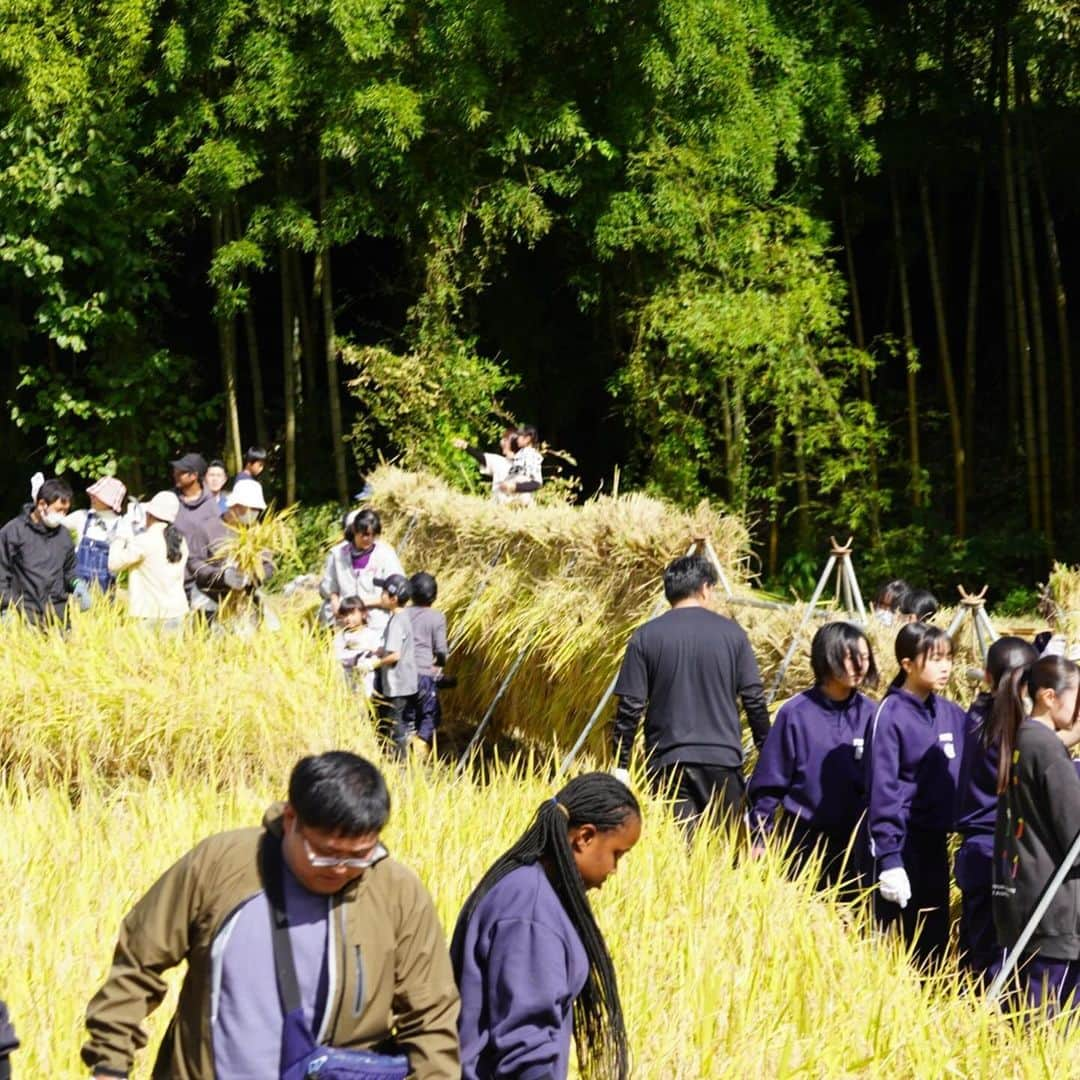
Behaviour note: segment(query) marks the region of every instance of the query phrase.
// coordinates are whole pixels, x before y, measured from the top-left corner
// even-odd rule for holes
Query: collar
[[[806,691],[807,696],[818,706],[829,711],[840,713],[845,711],[854,703],[859,692],[857,689],[853,689],[845,699],[838,701],[831,698],[823,692],[820,686],[815,685]]]
[[[936,715],[936,695],[931,693],[924,702],[912,693],[902,688],[898,688],[889,692],[900,697],[907,702],[909,706],[919,710],[928,719],[933,719]]]

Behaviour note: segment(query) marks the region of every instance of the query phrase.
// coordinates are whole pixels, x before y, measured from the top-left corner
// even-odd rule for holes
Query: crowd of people
[[[757,661],[743,628],[710,609],[718,572],[709,560],[693,554],[673,561],[663,572],[669,610],[632,634],[616,681],[611,772],[579,775],[539,807],[531,824],[476,884],[461,911],[448,946],[424,885],[381,844],[391,805],[385,778],[373,764],[344,750],[302,759],[291,774],[287,800],[268,809],[261,827],[210,837],[168,869],[124,919],[109,976],[88,1007],[84,1061],[95,1077],[127,1076],[145,1037],[141,1025],[165,994],[164,972],[187,961],[177,1012],[160,1049],[155,1075],[176,1076],[397,1078],[567,1077],[572,1044],[587,1075],[626,1078],[631,1065],[615,970],[588,899],[638,841],[644,821],[631,776],[639,728],[644,728],[644,781],[670,805],[689,837],[702,826],[745,828],[749,860],[784,853],[792,873],[813,866],[817,884],[847,903],[870,893],[876,924],[900,936],[926,971],[944,959],[950,935],[949,836],[960,836],[952,871],[963,898],[957,933],[960,963],[985,987],[1015,944],[1080,830],[1080,774],[1068,752],[1080,742],[1080,667],[1062,655],[1059,639],[998,638],[988,652],[984,690],[966,711],[946,697],[953,661],[950,636],[932,622],[938,606],[931,593],[891,581],[878,592],[872,617],[895,630],[895,673],[878,702],[866,694],[879,683],[878,663],[864,628],[842,620],[821,625],[809,647],[813,682],[769,715]],[[162,570],[187,604],[229,575],[220,563],[205,571],[223,531],[252,522],[264,506],[256,468],[214,491],[203,459],[188,455],[172,463],[176,487],[125,513],[123,484],[106,477],[89,488],[90,510],[71,513],[71,491],[59,480],[44,481],[23,514],[0,532],[0,588],[5,602],[44,617],[83,584],[92,603],[120,568],[149,566],[142,592],[129,585],[133,615],[167,621]],[[349,682],[374,699],[394,756],[427,752],[439,723],[438,693],[449,649],[435,578],[423,571],[407,577],[374,508],[346,514],[342,541],[328,554],[320,587],[320,622],[336,629],[333,649]],[[1080,877],[1070,875],[1047,908],[1024,952],[1008,1005],[1062,1013],[1080,997]],[[747,780],[740,704],[759,756]],[[522,451],[507,443],[503,460]]]

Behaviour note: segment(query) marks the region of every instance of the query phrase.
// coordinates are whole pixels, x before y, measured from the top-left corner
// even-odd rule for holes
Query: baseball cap
[[[169,463],[171,469],[183,472],[193,472],[200,476],[204,475],[207,469],[207,465],[205,460],[200,453],[187,453]]]
[[[239,505],[251,509],[266,510],[266,503],[262,487],[258,480],[244,478],[236,480],[231,491],[227,497],[226,504],[230,508]]]
[[[384,578],[375,578],[373,582],[375,586],[384,590],[391,596],[395,597],[403,604],[411,599],[412,589],[408,578],[400,574],[394,574]]]

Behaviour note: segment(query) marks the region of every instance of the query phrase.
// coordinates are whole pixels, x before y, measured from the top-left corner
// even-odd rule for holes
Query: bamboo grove
[[[535,0],[199,0],[4,0],[0,29],[0,364],[9,407],[0,424],[10,510],[36,467],[82,476],[115,469],[139,492],[158,486],[168,456],[197,444],[235,462],[248,442],[275,447],[273,484],[281,501],[345,498],[381,454],[467,484],[472,473],[450,438],[488,439],[509,414],[539,423],[547,440],[576,456],[585,492],[619,478],[689,506],[708,496],[748,519],[763,570],[792,582],[806,573],[827,532],[848,528],[872,544],[870,570],[1033,584],[1055,556],[1075,559],[1077,473],[1070,309],[1078,234],[1073,174],[1080,19],[1066,2],[726,0]]]

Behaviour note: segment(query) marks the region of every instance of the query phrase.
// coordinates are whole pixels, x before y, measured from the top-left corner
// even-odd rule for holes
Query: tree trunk
[[[326,234],[327,178],[325,161],[319,160],[319,184],[320,218],[323,231],[320,250],[318,254],[321,268],[321,294],[331,440],[336,489],[339,501],[344,505],[348,500],[348,487],[340,389],[338,373],[338,349],[334,329],[334,316],[329,238]]]
[[[729,503],[734,505],[736,497],[734,430],[731,404],[730,379],[725,375],[720,378],[719,384],[722,432],[724,443],[724,456],[727,486],[727,495]]]
[[[856,347],[861,351],[866,352],[866,342],[852,241],[847,210],[847,197],[841,194],[840,206],[842,237],[845,250],[851,300],[853,327]],[[869,504],[869,516],[872,541],[876,543],[880,537],[879,488],[879,478],[876,446],[871,442],[868,458],[871,493]],[[866,366],[860,369],[860,389],[864,401],[872,407],[872,392],[870,372]]]
[[[295,317],[293,311],[293,294],[287,249],[281,245],[279,259],[279,268],[281,287],[281,314],[284,414],[284,473],[285,505],[292,505],[296,500],[296,342]]]
[[[779,568],[780,530],[781,508],[782,503],[781,492],[783,473],[783,426],[778,417],[775,423],[772,444],[772,488],[770,501],[767,567],[770,579],[775,579]]]
[[[1017,343],[1015,304],[1011,276],[1012,257],[1009,234],[1007,201],[1003,189],[999,198],[1001,275],[1004,342],[1003,358],[1005,365],[1007,396],[1007,416],[1008,436],[1005,449],[1006,464],[1012,464],[1015,459],[1015,449],[1021,437],[1021,425],[1018,405],[1020,398],[1019,375],[1019,359]]]
[[[1028,490],[1029,521],[1032,529],[1037,531],[1041,528],[1040,495],[1035,429],[1035,413],[1032,389],[1031,355],[1023,277],[1018,201],[1009,119],[1010,103],[1009,44],[1006,39],[1004,59],[1002,64],[1001,133],[1010,253],[1010,282],[1014,299],[1020,388],[1023,407],[1023,424]]]
[[[938,342],[938,354],[945,391],[953,456],[954,498],[954,532],[959,539],[966,536],[966,470],[962,421],[952,365],[944,298],[927,179],[924,171],[919,178],[919,191],[927,248],[927,255]]]
[[[257,444],[264,448],[270,447],[256,324],[254,316],[254,299],[247,270],[243,268],[240,275],[240,280],[248,299],[242,315],[245,333],[245,339],[252,393],[252,401],[254,412],[254,424]],[[241,234],[241,226],[238,206],[233,202],[232,209],[233,236],[239,238]]]
[[[890,191],[892,207],[894,242],[897,266],[903,323],[904,355],[906,372],[909,450],[910,487],[912,502],[915,507],[921,507],[923,502],[923,482],[921,472],[917,383],[918,359],[915,347],[910,293],[904,248],[900,200],[894,172],[890,174]]]
[[[967,494],[970,499],[974,498],[976,480],[974,434],[978,294],[979,290],[983,215],[985,196],[985,170],[980,167],[976,191],[973,228],[970,254],[964,364],[964,391],[963,412]]]
[[[1041,513],[1048,557],[1052,558],[1054,542],[1053,535],[1053,504],[1051,488],[1050,426],[1047,378],[1047,360],[1034,236],[1024,141],[1022,134],[1017,141],[1016,167],[1018,179],[1024,257],[1026,271],[1034,361],[1037,414],[1037,428]],[[1021,85],[1019,65],[1017,71],[1017,86]]]
[[[732,378],[731,400],[732,404],[733,454],[733,463],[735,468],[736,490],[735,504],[740,516],[746,516],[749,499],[749,488],[746,463],[745,446],[745,401],[741,376],[737,375]]]
[[[1065,479],[1065,504],[1071,505],[1076,493],[1076,449],[1075,442],[1076,420],[1066,293],[1054,219],[1051,211],[1042,163],[1041,152],[1030,114],[1030,97],[1026,84],[1023,89],[1033,169],[1046,241],[1054,299],[1060,355],[1062,414],[1064,433]]]
[[[234,315],[219,313],[216,318],[221,359],[226,428],[226,461],[231,473],[239,472],[242,465],[241,439],[238,413],[236,320]],[[212,246],[215,253],[229,238],[229,221],[222,210],[215,210],[212,217]]]
[[[308,294],[305,288],[302,261],[302,255],[298,252],[289,251],[288,255],[291,275],[295,308],[299,319],[303,372],[304,376],[302,387],[298,387],[300,399],[305,408],[315,406],[317,387],[317,371],[315,360],[317,350],[313,317],[307,300]],[[316,269],[320,265],[316,258]]]
[[[804,438],[801,427],[796,425],[793,432],[793,448],[795,460],[796,489],[797,497],[797,513],[796,518],[798,547],[800,551],[809,552],[811,544],[810,501]]]

